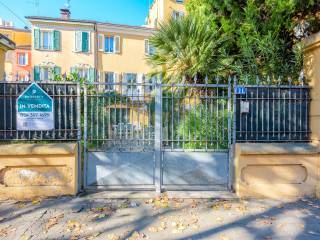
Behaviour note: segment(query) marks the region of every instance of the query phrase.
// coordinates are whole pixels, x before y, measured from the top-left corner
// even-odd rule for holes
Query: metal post
[[[81,150],[81,98],[80,100],[81,94],[81,87],[79,81],[77,84],[77,123],[77,135],[78,153],[78,191],[82,190],[81,189],[82,183],[82,165],[81,167],[82,160],[81,162],[82,157]],[[73,109],[72,112],[73,114]]]
[[[162,85],[161,87],[162,78],[160,78],[160,82],[157,82],[155,87],[156,91],[155,100],[155,148],[155,180],[156,192],[160,194],[161,192],[161,170],[162,166],[161,162],[162,154],[161,150],[162,146]]]
[[[234,163],[235,150],[236,140],[236,93],[237,83],[237,79],[238,78],[234,77],[233,82],[234,86],[233,97],[232,99],[232,91],[231,93],[232,85],[232,81],[229,81],[228,92],[228,96],[230,96],[229,100],[230,102],[230,108],[231,106],[231,102],[233,98],[233,130],[231,127],[231,119],[227,121],[230,125],[229,133],[230,135],[229,137],[234,139],[230,139],[230,143],[232,143],[233,144],[229,146],[230,151],[229,156],[229,177],[228,186],[229,190],[234,190],[234,172],[235,168]],[[228,118],[231,118],[231,114],[230,112],[230,117]],[[231,134],[231,130],[232,132],[232,137]]]
[[[87,118],[87,86],[85,82],[83,86],[84,92],[84,135],[83,154],[84,158],[83,175],[83,188],[86,189],[87,185],[87,160],[88,156],[87,151],[87,129],[88,125]]]

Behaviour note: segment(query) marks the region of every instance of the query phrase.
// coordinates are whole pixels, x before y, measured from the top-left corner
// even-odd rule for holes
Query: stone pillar
[[[309,84],[312,88],[311,93],[311,97],[312,99],[310,109],[310,128],[312,133],[311,138],[314,143],[319,144],[320,140],[320,31],[305,40],[304,59],[304,70],[306,77],[309,82]],[[316,189],[316,194],[319,199],[320,197],[320,160],[318,159],[318,165],[317,169],[318,173],[318,183]]]
[[[311,94],[312,102],[311,100],[310,124],[311,132],[312,130],[311,138],[313,142],[319,143],[320,139],[320,32],[311,36],[305,41],[304,58],[304,69],[305,75],[308,81],[310,86],[312,87]]]

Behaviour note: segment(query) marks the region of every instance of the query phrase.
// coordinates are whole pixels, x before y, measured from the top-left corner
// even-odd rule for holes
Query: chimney
[[[64,8],[60,9],[60,14],[62,19],[67,20],[69,20],[71,15],[71,10],[70,12],[69,8]]]

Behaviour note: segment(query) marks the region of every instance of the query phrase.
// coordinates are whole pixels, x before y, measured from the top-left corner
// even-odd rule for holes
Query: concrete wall
[[[312,144],[262,144],[247,143],[245,144],[236,144],[235,153],[235,188],[236,192],[239,197],[259,198],[273,198],[277,199],[290,198],[298,198],[303,196],[320,197],[319,193],[320,181],[320,150],[319,146]]]
[[[65,195],[75,195],[78,190],[78,161],[77,144],[5,144],[0,146],[0,199],[16,199],[20,200],[27,199],[32,199],[36,197],[45,197]]]

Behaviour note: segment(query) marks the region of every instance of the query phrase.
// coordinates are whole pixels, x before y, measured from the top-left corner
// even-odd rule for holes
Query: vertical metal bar
[[[232,115],[231,114],[231,101],[232,95],[231,84],[231,80],[229,77],[228,84],[228,100],[227,104],[228,118],[228,148],[230,148],[232,143],[231,140],[232,136],[231,119]]]
[[[105,141],[106,137],[105,134],[106,130],[105,125],[105,117],[106,113],[105,100],[106,96],[104,95],[100,96],[102,97],[102,137],[103,141],[102,139],[102,144],[105,145]]]
[[[294,119],[295,117],[294,122],[294,137],[296,141],[297,133],[297,121],[298,123],[297,118],[297,100],[298,102],[297,97],[297,93],[295,90],[294,99]]]
[[[281,112],[281,90],[279,87],[278,94],[278,131],[277,136],[278,134],[278,139],[280,142],[281,136],[281,115],[282,117]]]
[[[78,190],[80,190],[84,184],[82,181],[83,180],[85,175],[84,174],[81,170],[85,168],[85,166],[81,166],[82,153],[81,152],[81,98],[80,100],[81,94],[81,87],[79,82],[77,82],[76,101],[77,111],[76,109],[77,132],[77,136],[78,154],[78,174],[79,172],[78,179]],[[73,115],[73,111],[72,109],[72,113]]]
[[[3,85],[4,89],[3,87],[4,91],[3,89],[4,93],[4,110],[3,108],[4,114],[4,139],[7,140],[7,124],[6,122],[7,118],[6,113],[7,109],[6,104],[7,98],[6,94],[7,96],[6,91],[6,85],[8,84],[4,83]]]
[[[309,110],[308,112],[309,105],[308,107],[309,103],[309,94],[308,90],[306,90],[305,95],[305,100],[306,104],[305,111],[305,135],[306,139],[307,139],[309,132],[308,134],[309,130],[309,125],[308,116],[309,116],[308,114]]]
[[[261,113],[261,119],[262,133],[262,138],[264,138],[264,130],[265,132],[264,125],[264,92],[262,92],[262,98],[261,102],[262,100],[261,106],[261,110],[262,108]]]
[[[64,127],[65,128],[64,135],[65,133],[64,138],[64,140],[67,140],[68,139],[67,132],[67,119],[68,121],[67,116],[68,116],[67,111],[67,97],[68,99],[67,94],[68,96],[67,90],[67,86],[68,85],[64,84],[64,92],[65,90],[63,99],[64,101]]]
[[[15,98],[19,97],[18,96],[18,84],[15,84]],[[16,139],[19,139],[19,132],[16,128]],[[16,120],[17,122],[17,119]]]
[[[180,126],[180,113],[181,107],[180,109],[181,102],[180,95],[181,97],[180,93],[181,91],[179,87],[178,90],[178,96],[177,94],[178,102],[178,109],[177,116],[178,114],[177,119],[177,126]],[[180,134],[178,129],[177,132],[177,144],[178,148],[181,148],[180,143]]]
[[[289,141],[291,141],[291,132],[292,128],[290,127],[292,127],[291,116],[292,106],[291,108],[292,102],[291,97],[292,99],[291,90],[292,92],[291,84],[289,87],[289,97],[288,101],[289,107],[289,111],[288,115],[289,119],[288,121],[289,127]]]
[[[173,151],[174,145],[174,89],[172,85],[171,90],[171,148]]]
[[[286,119],[287,121],[286,116],[286,93],[284,90],[283,95],[283,115],[284,113],[283,122],[283,131],[284,129],[283,136],[285,139],[286,135]]]
[[[303,135],[302,130],[302,112],[303,96],[302,92],[303,94],[302,88],[300,88],[299,94],[300,92],[299,99],[299,105],[300,109],[299,114],[299,137],[301,141],[302,139],[302,133]]]
[[[11,85],[10,86],[10,93],[9,97],[10,111],[10,139],[14,138],[13,137],[13,131],[12,133],[13,129],[13,106],[12,99],[13,97]]]
[[[61,99],[61,88],[59,87],[57,92],[58,94],[58,134],[60,139],[62,136],[61,130],[62,126],[61,123],[62,125],[62,119],[61,110],[62,106]]]
[[[162,166],[161,162],[162,154],[162,106],[162,87],[160,83],[157,83],[155,87],[156,91],[155,102],[155,183],[156,191],[157,193],[161,193],[161,184]]]
[[[87,147],[88,135],[88,122],[87,101],[88,96],[87,95],[87,85],[85,82],[83,86],[84,90],[84,136],[83,134],[84,141],[84,145],[83,143],[84,148],[83,153],[84,153],[84,157],[83,176],[83,188],[86,188],[87,186],[87,176],[88,158],[88,151]],[[79,120],[78,121],[79,123]]]
[[[260,101],[259,94],[259,86],[257,86],[256,89],[256,100],[257,98],[256,103],[256,134],[255,132],[256,136],[256,141],[260,140],[259,139],[259,101],[260,103],[259,99]]]
[[[207,83],[208,85],[208,79],[206,78],[205,95],[205,112],[206,122],[205,127],[206,131],[205,148],[206,152],[208,149],[208,131],[210,131],[210,129],[208,121],[208,111],[209,113],[208,108],[208,88]]]

